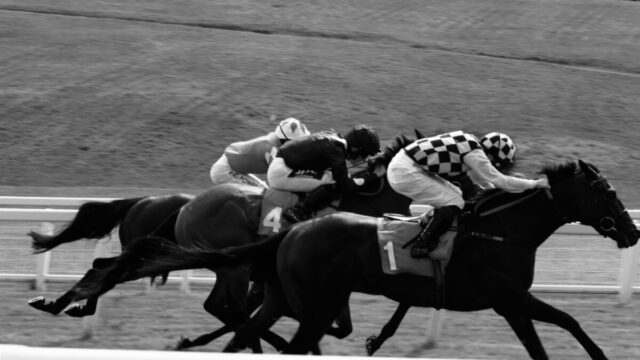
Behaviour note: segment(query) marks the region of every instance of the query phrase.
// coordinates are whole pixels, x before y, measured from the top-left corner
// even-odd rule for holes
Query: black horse
[[[533,320],[554,324],[570,332],[583,347],[592,359],[606,359],[605,354],[584,331],[572,316],[547,304],[529,292],[533,279],[536,249],[563,224],[576,221],[592,227],[599,233],[614,240],[619,248],[626,248],[637,244],[640,233],[613,188],[593,165],[581,161],[546,167],[541,171],[549,178],[551,190],[537,189],[518,194],[501,194],[514,205],[505,210],[485,214],[469,213],[461,220],[451,260],[446,270],[446,284],[443,308],[455,311],[472,311],[492,309],[505,318],[533,359],[549,359],[533,325]],[[434,278],[411,275],[387,275],[383,273],[377,241],[377,218],[348,213],[338,213],[307,221],[258,243],[221,252],[172,249],[171,255],[149,268],[150,272],[175,268],[224,267],[252,261],[261,265],[268,276],[266,295],[263,306],[232,342],[242,343],[237,337],[249,338],[270,327],[274,318],[287,311],[301,323],[284,353],[307,353],[316,347],[340,309],[344,307],[353,291],[383,295],[398,302],[412,306],[433,307],[436,303]],[[146,239],[141,239],[133,248],[144,249]]]
[[[218,249],[256,242],[263,194],[262,190],[254,187],[234,184],[223,184],[212,188],[198,195],[182,207],[175,221],[175,242],[181,246],[209,249]],[[235,329],[248,320],[249,315],[262,303],[262,294],[259,287],[251,290],[247,296],[250,280],[254,280],[253,284],[261,284],[260,273],[251,273],[249,266],[239,266],[231,269],[216,269],[216,282],[214,288],[204,304],[205,309],[223,322],[225,326],[211,333],[203,335],[194,340],[182,339],[178,345],[179,349],[195,346],[203,345]],[[409,214],[411,200],[393,191],[383,177],[378,184],[372,184],[361,193],[343,197],[337,209],[372,216],[381,216],[387,212]],[[105,292],[117,284],[139,278],[132,262],[132,249],[126,248],[118,260],[88,274],[65,295],[65,299],[73,299],[77,301],[86,298],[78,291],[94,282],[100,287],[99,295]],[[412,141],[404,136],[399,136],[381,155],[382,165],[386,165],[394,154]],[[347,306],[345,307],[337,327],[328,332],[340,338],[347,336],[352,330]],[[384,327],[379,339],[379,344],[392,335],[406,311],[406,307],[400,306],[402,317],[395,317],[390,325]],[[163,250],[162,241],[174,242],[173,238],[158,241],[156,249],[150,249],[140,256],[150,259]],[[280,341],[274,333],[265,334],[265,339],[278,349],[286,345],[284,340]],[[259,344],[254,342],[251,347],[256,351],[260,351]],[[163,238],[162,234],[155,233],[156,238]]]
[[[181,194],[174,195],[154,196],[120,199],[108,202],[92,201],[84,203],[79,207],[74,219],[55,235],[46,235],[35,232],[28,233],[32,238],[32,246],[35,253],[39,253],[51,250],[60,245],[82,239],[100,239],[110,235],[117,226],[121,247],[123,252],[134,239],[151,234],[164,223],[165,231],[160,232],[170,241],[176,241],[173,232],[177,211],[185,204],[192,199],[193,195]],[[55,315],[59,314],[64,308],[66,314],[76,317],[81,317],[95,314],[98,297],[89,298],[84,306],[77,303],[70,306],[73,300],[73,292],[68,292],[54,301],[48,301],[41,295],[28,301],[29,305],[37,309]],[[113,264],[117,257],[95,259],[92,265],[94,269],[104,268]],[[164,280],[168,274],[162,274]]]

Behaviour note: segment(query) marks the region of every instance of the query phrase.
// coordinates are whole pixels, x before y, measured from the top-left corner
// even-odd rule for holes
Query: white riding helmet
[[[304,124],[298,120],[294,118],[288,118],[281,121],[275,130],[276,137],[282,140],[289,140],[294,139],[305,136],[310,135],[310,133]]]
[[[490,132],[481,138],[480,142],[486,153],[491,154],[497,164],[493,164],[506,167],[514,165],[515,161],[516,148],[513,142],[509,136],[503,133],[497,132]]]

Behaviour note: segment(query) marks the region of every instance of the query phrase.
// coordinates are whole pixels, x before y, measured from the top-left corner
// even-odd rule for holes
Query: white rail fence
[[[54,233],[56,223],[64,223],[72,220],[81,204],[88,201],[111,201],[115,198],[77,198],[55,197],[22,197],[0,196],[0,222],[19,222],[33,224],[31,230],[50,235]],[[622,302],[627,302],[634,292],[640,292],[640,285],[633,285],[638,278],[639,246],[633,248],[621,250],[620,265],[617,277],[617,284],[551,284],[537,283],[533,284],[533,290],[542,291],[575,292],[618,293]],[[0,271],[0,280],[31,280],[35,282],[36,289],[46,289],[46,281],[80,280],[81,274],[57,274],[51,272],[51,251],[37,255],[35,263],[35,271],[31,273],[13,273]],[[206,276],[194,276],[194,271],[183,271],[181,276],[169,276],[169,282],[179,282],[183,291],[189,291],[190,283],[212,283],[215,279],[214,275]],[[557,231],[555,235],[565,238],[576,238],[588,236],[599,236],[589,227],[577,224],[570,224],[564,226]],[[114,256],[114,250],[109,248],[105,240],[95,242],[93,258],[97,257]],[[640,210],[631,210],[630,214],[635,220],[640,219]],[[416,213],[420,213],[423,207],[415,204],[411,209]],[[567,259],[555,259],[561,261]]]

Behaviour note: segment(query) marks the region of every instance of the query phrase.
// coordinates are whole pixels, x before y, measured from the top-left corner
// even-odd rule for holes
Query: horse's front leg
[[[532,359],[539,360],[548,360],[548,356],[533,325],[531,318],[525,317],[503,308],[498,308],[493,309],[499,314],[504,317],[515,333],[529,354]]]
[[[534,320],[550,323],[558,326],[570,332],[583,347],[592,359],[604,360],[608,359],[602,350],[586,333],[575,318],[568,314],[546,303],[527,292],[527,296],[523,299],[522,306],[523,304],[524,315],[529,317]]]
[[[373,355],[382,345],[387,339],[394,335],[398,328],[401,322],[411,306],[401,303],[400,303],[398,307],[392,316],[392,317],[383,327],[379,335],[373,335],[367,338],[365,344],[367,352],[369,356]]]

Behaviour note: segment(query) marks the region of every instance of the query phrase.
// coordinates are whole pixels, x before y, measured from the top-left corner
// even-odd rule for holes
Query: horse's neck
[[[504,229],[504,234],[509,242],[518,243],[535,250],[560,227],[566,223],[566,219],[559,210],[557,205],[547,192],[543,191],[539,191],[536,195],[531,197],[520,203],[509,208],[507,208],[487,217],[493,218],[497,225]]]

